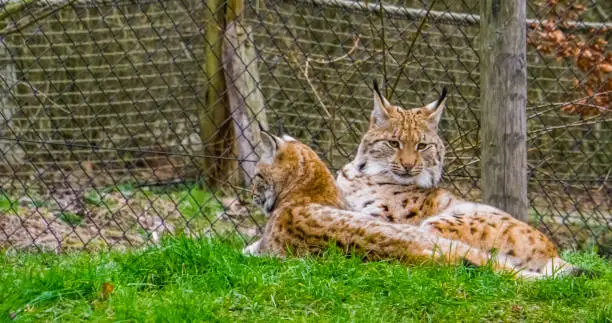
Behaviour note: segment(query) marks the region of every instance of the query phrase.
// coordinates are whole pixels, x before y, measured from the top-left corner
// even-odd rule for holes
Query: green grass
[[[82,224],[83,220],[83,217],[77,214],[70,212],[59,212],[55,214],[60,220],[72,226],[76,226]]]
[[[15,212],[15,211],[18,207],[18,202],[11,199],[7,194],[0,190],[0,212]]]
[[[363,263],[358,257],[345,257],[333,249],[318,258],[280,260],[272,258],[245,257],[240,252],[241,244],[235,241],[174,239],[164,241],[161,246],[143,251],[100,253],[95,254],[77,253],[64,255],[32,254],[0,255],[0,321],[79,321],[85,319],[99,321],[255,321],[268,322],[288,319],[319,322],[374,321],[535,321],[579,321],[610,322],[612,315],[612,267],[610,263],[592,254],[567,254],[570,261],[600,272],[600,277],[593,279],[581,277],[531,282],[515,281],[506,275],[498,275],[485,268],[481,269],[427,265],[406,267],[392,262]],[[115,288],[111,293],[101,292],[105,283]]]
[[[175,192],[169,195],[178,203],[177,208],[181,214],[189,219],[200,217],[205,217],[211,214],[215,214],[223,210],[222,206],[218,202],[213,193],[195,186],[185,190]]]

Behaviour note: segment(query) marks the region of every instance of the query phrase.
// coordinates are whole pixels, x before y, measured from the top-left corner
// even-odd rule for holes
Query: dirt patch
[[[259,233],[263,217],[254,207],[235,198],[222,198],[218,200],[202,202],[199,206],[195,198],[181,198],[180,194],[163,196],[140,193],[127,195],[121,192],[112,192],[104,195],[99,201],[90,201],[86,198],[67,195],[50,198],[54,201],[53,206],[37,206],[31,201],[23,200],[0,214],[0,248],[51,250],[57,252],[72,250],[94,250],[114,248],[139,247],[157,243],[163,235],[185,234],[189,236],[221,235],[231,232],[237,232],[247,238],[254,236]]]

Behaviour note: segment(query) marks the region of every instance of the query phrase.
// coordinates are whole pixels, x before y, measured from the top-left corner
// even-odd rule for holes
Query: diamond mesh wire
[[[0,151],[0,247],[64,250],[69,249],[121,248],[156,243],[163,234],[218,235],[237,233],[247,241],[262,231],[263,216],[248,201],[245,185],[235,181],[257,157],[238,155],[233,144],[219,147],[213,136],[232,136],[256,148],[247,127],[232,125],[232,111],[226,111],[224,120],[212,124],[211,89],[221,98],[212,105],[227,105],[228,90],[213,87],[212,78],[227,72],[220,67],[211,74],[206,63],[223,57],[209,55],[216,42],[206,37],[210,22],[222,31],[226,22],[209,17],[224,17],[225,2],[212,12],[204,1],[189,0],[169,1],[0,1],[0,93]],[[244,63],[244,74],[257,80],[256,88],[240,95],[245,102],[260,94],[265,106],[265,117],[272,131],[289,133],[314,148],[333,171],[350,161],[367,124],[371,106],[371,80],[383,78],[389,90],[397,82],[392,101],[410,109],[434,100],[444,85],[451,93],[441,127],[447,147],[444,184],[463,198],[480,199],[479,128],[479,1],[436,1],[422,30],[418,28],[431,2],[409,1],[363,2],[343,0],[296,0],[292,1],[245,1],[244,18],[236,23],[251,34],[241,46],[250,47],[257,55]],[[588,93],[583,85],[590,73],[579,68],[575,61],[544,51],[532,42],[528,48],[528,136],[530,220],[563,247],[610,246],[612,221],[610,183],[612,144],[609,104],[590,117],[561,110],[565,103],[587,96],[610,94],[610,71],[602,74],[608,85]],[[610,39],[609,3],[590,1],[578,17],[558,17],[559,21],[577,21],[577,27],[563,29],[588,44]],[[544,25],[555,13],[549,4],[529,0],[528,5],[530,31]],[[217,160],[217,164],[236,161],[221,178],[202,159]],[[604,43],[604,53],[610,57],[610,47]],[[529,33],[530,40],[538,41],[536,33]],[[213,181],[224,182],[221,190]]]

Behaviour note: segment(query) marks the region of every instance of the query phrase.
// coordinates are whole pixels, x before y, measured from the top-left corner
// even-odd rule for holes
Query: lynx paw
[[[245,255],[253,255],[251,256],[259,255],[259,251],[261,243],[261,239],[260,239],[248,246],[243,249],[242,252]]]

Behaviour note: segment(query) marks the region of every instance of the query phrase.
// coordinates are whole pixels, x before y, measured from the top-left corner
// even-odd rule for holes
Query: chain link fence
[[[392,101],[406,107],[417,107],[434,100],[444,85],[451,93],[441,127],[447,147],[444,184],[459,196],[479,200],[479,0],[464,0],[363,2],[348,0],[239,1],[195,0],[34,1],[4,0],[0,12],[0,248],[56,250],[136,247],[157,242],[163,234],[212,235],[236,234],[248,241],[262,231],[263,216],[249,201],[245,186],[257,152],[257,138],[251,127],[258,121],[278,133],[285,132],[313,147],[334,172],[352,159],[372,109],[370,82],[376,78],[396,86]],[[610,2],[528,1],[528,140],[530,220],[562,247],[584,248],[595,245],[608,253],[612,242],[611,174],[612,170],[611,92]],[[243,6],[243,16],[231,15]]]

